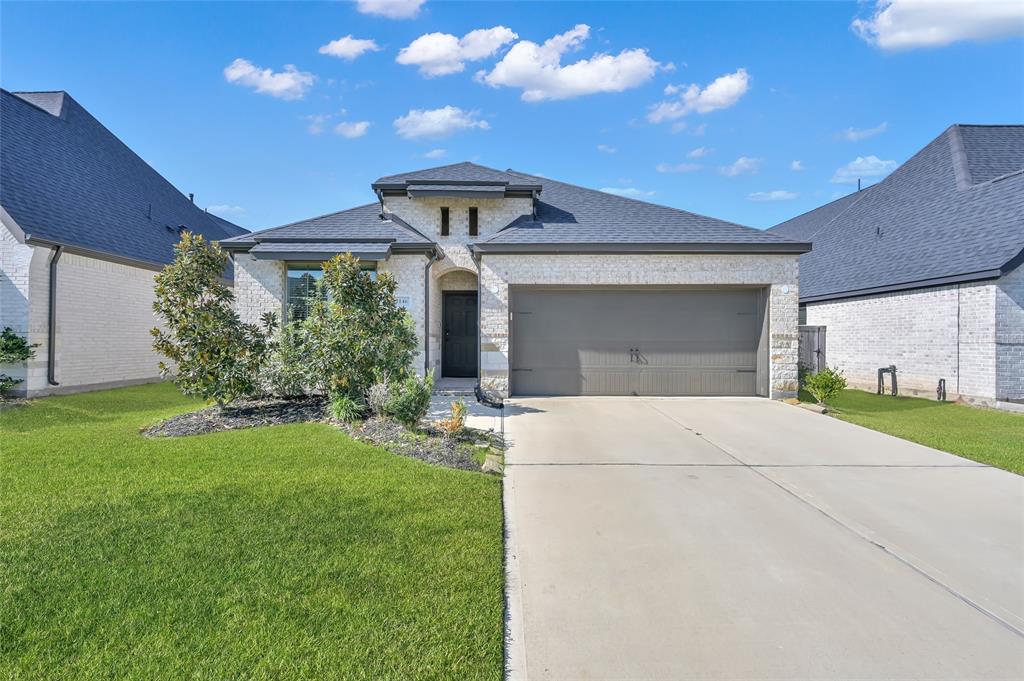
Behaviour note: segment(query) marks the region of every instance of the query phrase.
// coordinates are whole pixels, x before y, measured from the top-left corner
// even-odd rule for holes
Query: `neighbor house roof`
[[[995,278],[1019,266],[1024,257],[1024,125],[953,125],[879,183],[773,227],[768,232],[813,242],[814,250],[800,258],[800,293],[802,301],[824,300],[879,292]]]
[[[543,184],[543,193],[537,204],[536,219],[525,215],[475,246],[481,251],[515,251],[547,250],[556,245],[565,250],[630,250],[636,247],[671,250],[683,247],[695,251],[761,250],[787,252],[807,252],[809,245],[787,237],[678,209],[624,197],[567,183],[510,171],[523,181]]]
[[[0,204],[15,223],[16,237],[38,245],[58,244],[96,255],[157,266],[171,262],[181,226],[214,241],[245,233],[244,229],[200,209],[116,137],[65,92],[13,93],[0,89]]]

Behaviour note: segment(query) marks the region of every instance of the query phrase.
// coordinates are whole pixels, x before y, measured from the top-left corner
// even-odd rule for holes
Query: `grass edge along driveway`
[[[1024,475],[1024,414],[919,398],[882,396],[861,390],[847,389],[830,402],[830,414],[836,418],[1022,475]],[[801,400],[814,401],[805,393],[801,393]]]
[[[179,395],[171,384],[158,384],[40,400],[0,411],[0,672],[4,678],[203,678],[500,679],[502,670],[503,598],[501,487],[496,477],[430,466],[356,442],[326,424],[298,424],[168,439],[143,439],[138,427],[202,406]]]

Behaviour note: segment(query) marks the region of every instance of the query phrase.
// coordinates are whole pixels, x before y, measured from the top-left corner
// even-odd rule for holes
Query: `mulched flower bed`
[[[184,436],[263,426],[322,421],[325,416],[325,401],[318,398],[287,400],[272,398],[236,402],[229,405],[222,411],[216,406],[170,418],[142,430],[143,435],[153,437],[167,437]]]
[[[308,422],[326,422],[340,428],[354,439],[378,446],[396,454],[455,469],[479,471],[484,455],[501,453],[500,436],[493,432],[467,428],[457,437],[444,437],[431,423],[414,431],[391,419],[376,417],[352,424],[344,423],[329,416],[326,411],[327,402],[319,398],[311,398],[288,400],[268,398],[233,403],[221,411],[217,406],[172,417],[140,431],[147,437],[178,437],[255,427]]]
[[[500,444],[493,433],[467,428],[458,437],[446,438],[431,427],[414,432],[394,420],[377,417],[353,424],[331,421],[355,439],[381,447],[395,454],[421,460],[431,464],[466,470],[480,471],[481,463],[476,457],[482,452],[493,453],[496,447],[500,452]]]

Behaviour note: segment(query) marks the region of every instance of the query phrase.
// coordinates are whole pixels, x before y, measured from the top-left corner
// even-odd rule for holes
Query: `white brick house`
[[[8,327],[37,345],[35,357],[22,366],[0,365],[0,372],[25,380],[13,392],[31,396],[78,391],[159,380],[158,357],[153,351],[150,329],[158,324],[152,310],[154,274],[170,260],[182,226],[214,240],[240,234],[246,230],[203,212],[121,142],[65,92],[12,93],[0,90],[0,299],[0,329]]]
[[[360,207],[222,241],[235,260],[237,305],[244,321],[257,321],[262,313],[274,310],[289,320],[301,315],[320,263],[338,253],[351,252],[376,271],[389,273],[397,279],[399,301],[410,312],[420,336],[415,368],[444,377],[473,377],[486,389],[502,394],[690,394],[794,396],[797,372],[798,256],[810,248],[806,243],[706,217],[528,175],[463,163],[382,178],[371,185],[378,201]]]
[[[1024,229],[1024,126],[955,125],[949,128],[880,183],[771,228],[770,232],[813,242],[813,251],[801,257],[801,309],[806,324],[826,327],[826,363],[842,368],[853,386],[874,391],[878,368],[895,364],[901,393],[935,397],[939,380],[944,378],[948,398],[987,404],[1024,402]]]

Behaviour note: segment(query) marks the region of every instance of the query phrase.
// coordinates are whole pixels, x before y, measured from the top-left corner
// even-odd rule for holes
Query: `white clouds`
[[[694,149],[687,153],[687,158],[692,159],[697,159],[705,157],[711,154],[714,150],[707,147],[702,146]]]
[[[846,129],[839,133],[839,137],[847,141],[854,142],[865,140],[887,131],[887,122],[883,122],[874,128],[856,129],[851,127]]]
[[[422,35],[400,51],[396,59],[399,64],[418,66],[421,74],[428,77],[446,75],[463,71],[466,61],[476,61],[490,56],[519,36],[509,28],[502,26],[496,26],[488,29],[478,29],[468,33],[460,39],[453,35],[438,32]]]
[[[307,130],[310,134],[318,135],[324,132],[326,122],[332,118],[332,114],[312,114],[304,117],[304,120],[308,121]]]
[[[359,121],[357,122],[341,122],[336,125],[334,129],[335,133],[349,139],[354,139],[364,136],[367,132],[371,124],[369,121]]]
[[[965,40],[981,41],[1024,34],[1024,4],[1016,0],[975,0],[967,1],[933,0],[878,0],[870,17],[855,19],[850,26],[863,40],[885,50],[901,50],[928,47],[938,47]]]
[[[776,190],[765,192],[754,192],[747,195],[747,200],[759,202],[767,202],[793,200],[799,197],[797,193],[784,190]]]
[[[802,172],[805,168],[801,160],[795,160],[790,163],[790,170],[796,172]]]
[[[598,93],[619,92],[639,86],[653,77],[659,64],[641,48],[623,50],[617,55],[598,53],[588,59],[582,59],[563,67],[560,60],[567,52],[580,49],[583,42],[589,37],[590,27],[585,24],[578,24],[572,29],[549,39],[540,45],[528,40],[517,42],[494,67],[490,72],[482,71],[477,74],[477,80],[493,87],[514,87],[523,89],[521,97],[524,101],[560,100]]]
[[[690,163],[668,164],[670,163],[659,163],[656,167],[656,171],[659,173],[680,173],[693,172],[698,170],[702,167],[698,164]]]
[[[609,145],[603,144],[598,144],[596,148],[600,152],[608,154],[613,154],[617,152],[617,148]]]
[[[865,157],[859,157],[842,167],[837,169],[830,181],[839,184],[854,184],[860,179],[875,179],[886,176],[898,166],[895,160],[882,160],[873,155]]]
[[[764,159],[741,156],[733,163],[727,166],[723,166],[719,167],[719,173],[726,176],[733,177],[744,174],[753,174],[758,171]]]
[[[599,190],[603,192],[625,197],[634,198],[652,196],[656,193],[653,191],[645,191],[632,187],[606,187]]]
[[[425,0],[356,0],[357,10],[361,13],[381,16],[393,19],[404,19],[416,17]]]
[[[434,159],[439,159],[445,157],[447,153],[446,149],[440,148],[435,148],[423,154],[423,158]]]
[[[665,94],[670,95],[679,94],[676,99],[664,101],[651,106],[647,116],[648,122],[659,123],[678,119],[692,112],[703,114],[735,105],[750,88],[751,79],[745,68],[740,68],[736,72],[720,76],[703,89],[697,84],[686,86],[666,86]]]
[[[411,110],[404,116],[395,119],[393,123],[398,135],[406,139],[439,138],[446,137],[458,131],[477,128],[485,131],[490,128],[489,122],[478,119],[478,111],[466,111],[449,105],[442,108],[431,110]]]
[[[321,54],[338,57],[350,61],[355,59],[367,52],[372,51],[380,51],[381,49],[373,39],[359,39],[355,38],[350,34],[321,46],[318,51]]]
[[[286,65],[283,72],[274,72],[270,69],[261,69],[245,59],[237,58],[223,70],[225,78],[228,82],[252,88],[259,93],[287,100],[295,100],[303,98],[316,80],[316,76],[311,73],[298,71],[294,65]]]
[[[217,215],[240,215],[246,213],[246,211],[242,206],[226,204],[218,204],[206,207],[208,211]]]

